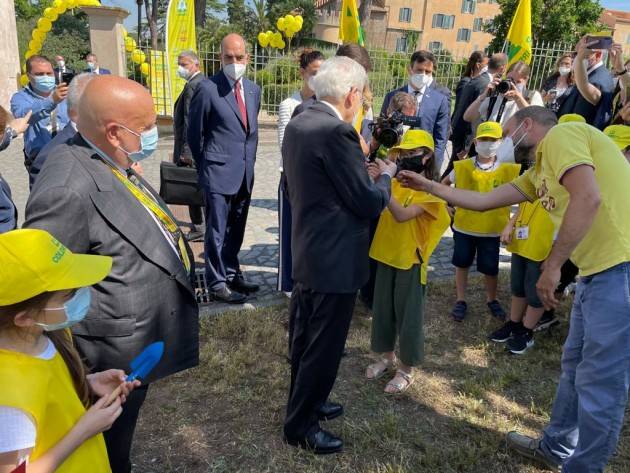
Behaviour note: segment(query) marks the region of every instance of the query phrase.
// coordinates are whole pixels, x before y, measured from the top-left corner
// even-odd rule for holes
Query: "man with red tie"
[[[248,294],[258,290],[258,286],[246,280],[241,272],[238,256],[243,240],[254,179],[254,169],[258,140],[258,127],[257,120],[261,99],[261,90],[256,84],[244,77],[249,59],[244,39],[240,35],[232,33],[224,37],[221,44],[221,56],[222,70],[217,74],[201,82],[193,96],[189,110],[188,143],[199,172],[199,184],[203,188],[206,202],[205,262],[207,283],[211,296],[214,300],[236,304],[244,302]]]

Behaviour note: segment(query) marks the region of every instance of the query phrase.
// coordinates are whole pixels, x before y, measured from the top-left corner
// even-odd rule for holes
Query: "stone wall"
[[[0,10],[3,18],[0,30],[0,105],[8,110],[10,98],[17,89],[20,73],[20,62],[18,46],[14,0],[0,0]]]

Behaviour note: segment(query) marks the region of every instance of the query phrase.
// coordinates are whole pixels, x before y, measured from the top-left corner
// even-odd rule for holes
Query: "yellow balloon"
[[[136,42],[132,37],[128,36],[125,39],[125,48],[127,52],[133,52],[136,48]]]
[[[58,10],[61,8],[64,2],[61,0],[54,0],[52,4],[52,7]]]
[[[45,18],[40,18],[37,23],[37,28],[46,33],[50,31],[52,27],[52,23],[49,19]]]
[[[277,27],[279,31],[283,31],[285,27],[285,18],[281,17],[282,18],[278,18],[277,23]]]
[[[28,86],[29,80],[29,79],[27,75],[26,74],[22,74],[20,77],[20,84],[22,87],[26,87],[27,84]]]
[[[25,56],[24,56],[26,60],[27,60],[36,53],[32,52],[34,51],[28,50],[25,54]]]
[[[46,33],[45,33],[37,28],[32,31],[32,39],[33,39],[37,40],[43,43],[46,37]]]
[[[46,8],[43,13],[43,17],[48,19],[52,22],[54,22],[58,17],[58,13],[55,9],[51,8]]]
[[[264,48],[268,46],[269,44],[269,39],[266,33],[262,32],[260,32],[257,37],[259,45]]]
[[[66,0],[66,3],[67,9],[72,9],[78,6],[78,1],[76,0]]]
[[[280,48],[278,49],[284,49],[286,46],[286,44],[284,40],[280,40],[282,41],[280,42],[278,47]]]
[[[144,62],[146,58],[145,54],[139,49],[135,49],[132,53],[131,58],[133,63],[138,64],[140,64]]]
[[[121,27],[123,38],[127,38],[128,37],[128,33],[126,29],[125,30],[124,26],[121,26]]]
[[[150,71],[150,67],[148,63],[144,62],[140,65],[140,70],[142,74],[146,76],[149,75]]]
[[[37,40],[33,39],[29,41],[28,49],[36,53],[40,51],[43,43]]]
[[[302,29],[303,23],[303,17],[300,15],[296,15],[298,16],[295,16],[296,21],[298,25],[298,30],[296,31],[300,31]]]

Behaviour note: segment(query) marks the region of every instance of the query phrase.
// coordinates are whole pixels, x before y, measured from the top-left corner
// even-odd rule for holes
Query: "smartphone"
[[[61,74],[61,82],[66,83],[64,84],[69,85],[72,80],[75,76],[76,75],[72,72],[66,72]]]
[[[607,50],[611,48],[613,44],[613,40],[612,36],[586,36],[586,44],[588,48],[592,50],[596,49],[601,50]]]

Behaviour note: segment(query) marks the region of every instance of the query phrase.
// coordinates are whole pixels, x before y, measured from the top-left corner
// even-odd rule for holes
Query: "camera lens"
[[[380,134],[378,140],[381,144],[387,148],[389,148],[397,144],[398,140],[398,134],[396,130],[391,128],[383,129]]]
[[[496,89],[498,93],[503,94],[507,93],[511,88],[511,84],[509,80],[504,80],[497,84]]]

